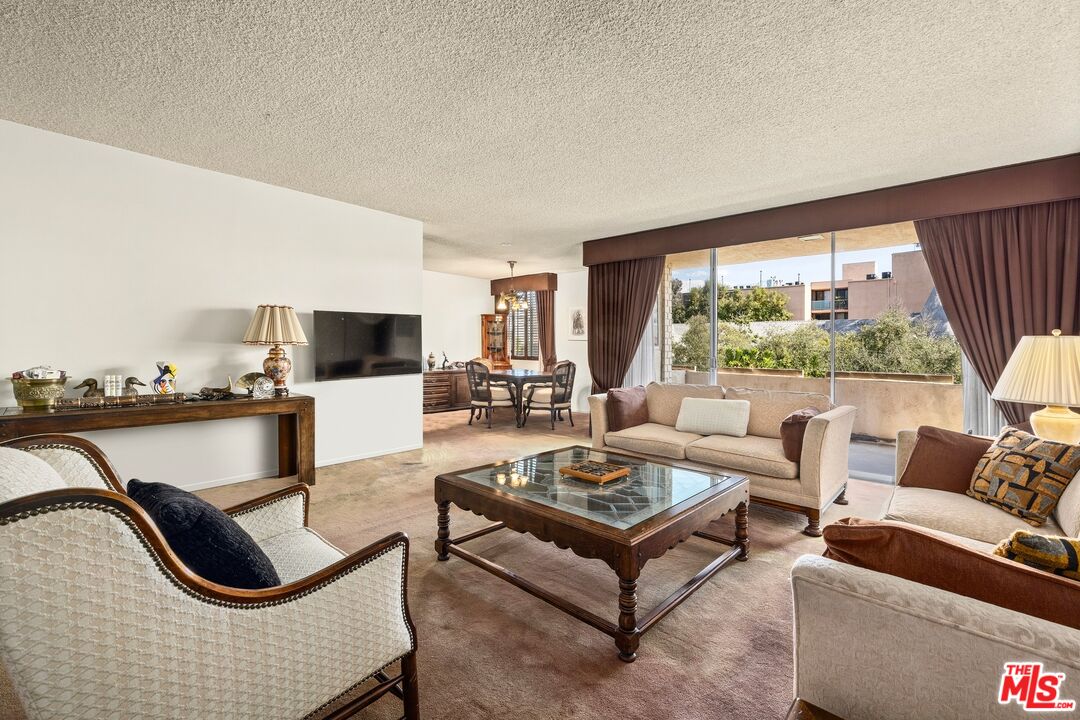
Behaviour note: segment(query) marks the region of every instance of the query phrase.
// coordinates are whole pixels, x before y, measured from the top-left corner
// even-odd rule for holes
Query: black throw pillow
[[[132,478],[127,485],[127,494],[149,514],[173,551],[187,567],[207,580],[230,587],[246,589],[261,589],[282,584],[271,561],[246,531],[221,510],[191,493],[165,483],[147,483]]]

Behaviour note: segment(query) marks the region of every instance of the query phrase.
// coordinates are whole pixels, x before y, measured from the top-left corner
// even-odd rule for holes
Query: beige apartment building
[[[837,279],[834,298],[829,280],[767,286],[769,290],[783,294],[787,299],[787,308],[795,320],[828,319],[835,304],[836,319],[863,319],[874,318],[890,307],[898,307],[909,313],[920,312],[932,292],[934,285],[921,250],[892,253],[891,262],[892,270],[879,273],[874,261],[843,264],[841,277]],[[738,288],[745,293],[751,290],[750,286]]]

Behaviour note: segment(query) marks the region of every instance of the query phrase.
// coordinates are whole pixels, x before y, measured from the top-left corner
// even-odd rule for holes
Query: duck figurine
[[[139,380],[137,377],[131,376],[126,378],[124,387],[122,391],[122,396],[138,396],[139,392],[135,386],[141,386],[146,387],[146,384]]]
[[[104,390],[98,387],[98,381],[92,377],[85,379],[78,385],[72,389],[77,390],[83,388],[87,388],[82,397],[104,397]]]

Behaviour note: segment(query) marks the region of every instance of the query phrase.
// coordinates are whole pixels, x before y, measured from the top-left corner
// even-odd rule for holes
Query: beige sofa
[[[798,559],[791,572],[794,605],[795,695],[849,720],[915,720],[929,717],[994,719],[1027,717],[1017,704],[1000,705],[996,698],[1005,662],[1043,662],[1047,671],[1067,674],[1059,697],[1080,701],[1080,631],[984,602],[885,574],[810,555]],[[1080,536],[1080,483],[1077,477],[1062,496],[1051,519],[1038,529],[1003,511],[962,494],[930,489],[896,487],[884,518],[917,525],[966,546],[987,552],[1018,528],[1048,534]],[[897,443],[897,478],[905,471],[917,438],[914,431],[901,431]]]
[[[649,423],[609,433],[605,393],[589,396],[593,448],[671,460],[709,470],[728,470],[749,477],[751,500],[807,514],[808,522],[804,532],[812,536],[820,536],[820,513],[833,502],[846,505],[844,494],[848,477],[848,447],[856,409],[850,406],[833,407],[828,398],[820,394],[712,386],[652,383],[646,389]],[[742,438],[725,435],[705,436],[678,431],[675,427],[683,398],[746,399],[751,403],[748,434]],[[809,420],[800,461],[792,462],[784,457],[780,436],[780,423],[789,413],[812,406],[822,413]]]

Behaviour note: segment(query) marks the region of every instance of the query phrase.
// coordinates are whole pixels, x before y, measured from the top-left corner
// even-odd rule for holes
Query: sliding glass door
[[[911,223],[807,235],[670,256],[671,366],[668,381],[816,392],[828,395],[835,403],[857,406],[856,440],[894,441],[898,430],[929,424],[956,430],[965,430],[962,355],[941,306]],[[713,277],[716,290],[716,310],[710,310]],[[892,473],[882,464],[881,475]]]

